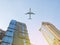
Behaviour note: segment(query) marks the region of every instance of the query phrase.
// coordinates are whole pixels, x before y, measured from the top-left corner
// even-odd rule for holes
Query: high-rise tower
[[[27,28],[25,24],[17,21],[16,20],[12,20],[10,23],[6,33],[3,39],[2,38],[2,42],[1,45],[30,45],[30,41],[28,35]]]
[[[49,45],[60,45],[60,30],[59,30],[52,24],[48,22],[42,22],[42,26],[41,26],[40,30],[47,41]]]

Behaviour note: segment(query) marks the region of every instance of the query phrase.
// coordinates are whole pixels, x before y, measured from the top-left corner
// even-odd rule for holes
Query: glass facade
[[[14,29],[16,25],[15,26],[16,22],[15,20],[12,20],[9,25],[8,31],[6,32],[4,38],[3,37],[1,45],[12,45],[14,32],[15,30]],[[10,29],[11,28],[13,29]]]
[[[14,20],[13,19],[10,23],[6,33],[5,34],[4,39],[3,37],[1,45],[30,45],[30,42],[27,31],[26,26],[25,24],[18,22]]]

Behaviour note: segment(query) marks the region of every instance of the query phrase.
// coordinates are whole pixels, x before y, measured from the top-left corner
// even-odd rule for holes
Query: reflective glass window
[[[14,32],[11,32],[7,31],[6,34],[6,35],[10,36],[14,36],[13,35]]]
[[[4,37],[2,40],[2,41],[10,43],[12,43],[13,38],[11,37]]]
[[[9,27],[14,29],[15,27],[15,25],[9,25]]]
[[[7,43],[3,43],[0,45],[9,45]]]
[[[0,45],[11,45],[13,44],[3,43]]]
[[[8,28],[9,31],[14,32],[16,30]]]
[[[10,24],[15,25],[16,23],[15,19],[14,21],[13,19],[10,23]]]

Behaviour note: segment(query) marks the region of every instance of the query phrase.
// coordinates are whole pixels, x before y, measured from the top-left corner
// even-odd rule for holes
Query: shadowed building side
[[[40,29],[41,32],[47,41],[49,45],[60,45],[60,31],[52,24],[48,22],[42,22],[42,25]]]
[[[2,41],[3,36],[4,38],[5,32],[5,30],[4,32],[1,28],[0,31],[0,45]]]

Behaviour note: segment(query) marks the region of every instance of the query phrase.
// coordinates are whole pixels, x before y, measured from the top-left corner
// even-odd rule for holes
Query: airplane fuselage
[[[29,14],[29,19],[31,19],[31,15],[36,13],[31,12],[31,8],[28,10],[30,11],[25,14]]]

